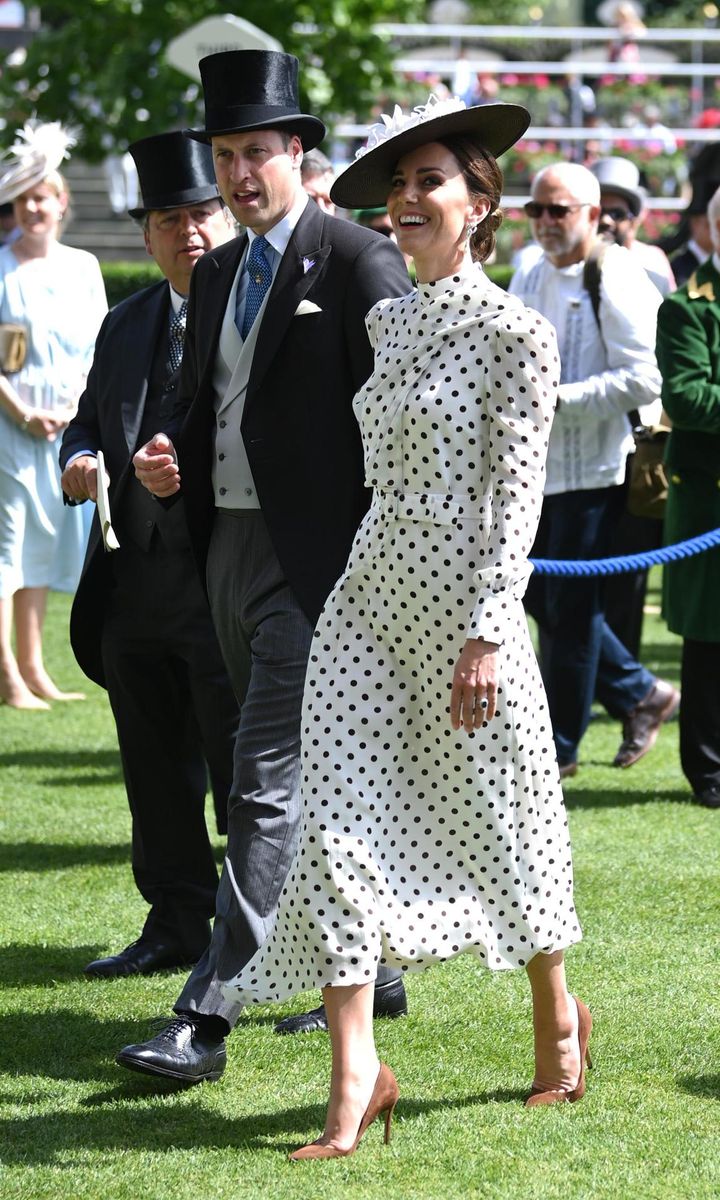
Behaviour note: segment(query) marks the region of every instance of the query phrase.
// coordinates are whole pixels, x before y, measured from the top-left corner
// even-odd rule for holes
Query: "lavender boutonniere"
[[[313,268],[315,264],[315,260],[307,257],[304,257],[302,261],[304,274],[306,274]]]

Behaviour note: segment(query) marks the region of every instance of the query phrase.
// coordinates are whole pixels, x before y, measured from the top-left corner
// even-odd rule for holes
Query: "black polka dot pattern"
[[[422,968],[470,949],[491,969],[522,967],[538,952],[568,947],[581,937],[574,907],[570,847],[546,704],[521,602],[542,499],[545,458],[559,377],[555,335],[546,321],[491,284],[477,266],[375,307],[367,321],[375,352],[375,372],[354,401],[364,440],[367,483],[375,489],[372,505],[356,537],[348,564],[319,618],[308,670],[303,718],[303,813],[298,851],[283,893],[274,930],[262,948],[226,989],[246,1001],[278,1000],[308,988],[372,981],[379,961],[404,970]],[[498,710],[493,720],[471,734],[451,730],[449,700],[454,664],[468,635],[500,643]]]

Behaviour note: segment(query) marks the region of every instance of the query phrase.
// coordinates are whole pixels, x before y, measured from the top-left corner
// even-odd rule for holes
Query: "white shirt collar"
[[[710,252],[705,251],[694,239],[690,239],[687,244],[688,247],[699,261],[702,266],[710,257]]]
[[[168,283],[170,294],[170,298],[173,314],[177,314],[183,302],[187,302],[188,297],[183,295],[176,291],[172,285]]]
[[[279,256],[283,255],[298,222],[309,200],[309,196],[300,186],[293,205],[285,216],[264,235],[266,239]],[[257,235],[248,228],[248,250]]]
[[[720,274],[720,255],[717,251],[712,254],[712,264]]]

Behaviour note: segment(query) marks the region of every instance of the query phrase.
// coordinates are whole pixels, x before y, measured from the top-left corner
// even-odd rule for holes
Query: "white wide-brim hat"
[[[425,105],[418,106],[409,113],[404,113],[397,105],[391,118],[383,114],[381,121],[371,127],[366,145],[357,151],[355,160],[337,178],[329,194],[335,204],[344,208],[366,208],[384,205],[391,189],[392,177],[398,160],[410,151],[422,145],[456,135],[470,136],[496,159],[522,137],[530,123],[530,113],[520,105],[500,102],[468,107],[458,98],[443,100],[432,94]]]
[[[64,127],[59,122],[41,123],[33,119],[16,131],[16,140],[3,156],[6,161],[0,172],[0,205],[12,202],[24,192],[40,183],[59,167],[71,147],[75,145],[77,140],[74,132]]]

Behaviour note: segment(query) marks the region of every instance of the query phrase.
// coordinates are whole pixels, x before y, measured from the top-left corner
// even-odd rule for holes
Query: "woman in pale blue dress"
[[[29,145],[15,145],[15,157],[0,181],[0,200],[13,202],[19,236],[0,249],[0,322],[24,326],[28,350],[21,370],[0,375],[0,700],[17,708],[48,708],[47,701],[74,698],[79,694],[62,692],[46,672],[42,654],[42,630],[49,588],[73,592],[79,576],[86,541],[81,509],[63,506],[55,441],[74,413],[91,362],[95,339],[107,307],[99,264],[92,254],[60,245],[57,235],[68,204],[67,188],[56,168],[68,143],[58,126],[29,127],[22,133]],[[14,622],[17,654],[10,641]],[[55,136],[42,138],[49,128]]]

